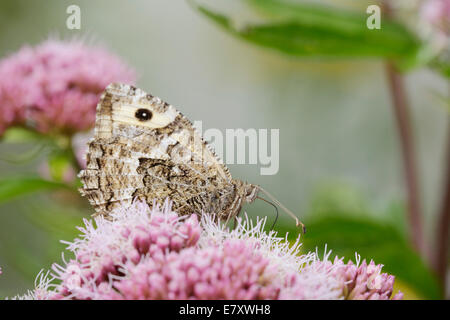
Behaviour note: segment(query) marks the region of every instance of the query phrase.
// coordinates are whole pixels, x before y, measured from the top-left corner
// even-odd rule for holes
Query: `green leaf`
[[[411,247],[396,226],[367,217],[361,218],[346,216],[340,216],[330,212],[328,216],[323,215],[306,223],[308,231],[303,237],[303,248],[307,251],[318,251],[321,255],[327,245],[327,250],[332,250],[333,256],[345,257],[345,261],[351,260],[355,262],[355,253],[359,254],[361,258],[369,261],[373,259],[376,263],[384,265],[383,271],[395,275],[397,279],[408,284],[425,298],[432,299],[441,299],[440,292],[436,277],[419,256]],[[293,235],[298,234],[298,230],[290,228]]]
[[[71,187],[63,183],[55,182],[47,180],[37,177],[12,177],[8,178],[0,179],[0,203],[7,201],[15,197],[21,196],[30,193],[38,191],[49,190],[61,189],[72,190]]]
[[[382,21],[382,28],[378,30],[369,30],[366,25],[367,16],[363,14],[357,14],[335,9],[330,7],[307,4],[289,4],[276,0],[260,0],[251,2],[271,14],[276,18],[262,24],[248,24],[243,28],[236,28],[229,17],[214,12],[202,6],[196,6],[197,10],[210,20],[219,25],[232,34],[255,44],[265,47],[272,48],[285,53],[296,56],[341,57],[375,57],[401,60],[404,65],[412,64],[420,46],[416,38],[402,26],[385,18]]]
[[[11,143],[16,143],[33,142],[44,139],[46,138],[41,134],[35,131],[33,131],[29,129],[21,127],[12,127],[7,130],[4,133],[2,137],[2,142]]]

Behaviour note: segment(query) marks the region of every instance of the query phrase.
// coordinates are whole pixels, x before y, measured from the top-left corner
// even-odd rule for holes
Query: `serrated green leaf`
[[[47,180],[37,177],[11,177],[7,178],[0,179],[0,203],[7,201],[15,197],[21,196],[30,193],[38,191],[50,190],[61,189],[71,190],[71,187],[63,183],[55,182]]]
[[[408,60],[413,60],[419,49],[420,45],[416,38],[402,26],[384,18],[381,30],[369,30],[366,25],[366,16],[333,9],[329,7],[306,4],[287,4],[280,1],[264,0],[254,2],[272,13],[277,19],[261,24],[248,24],[243,29],[234,27],[231,19],[201,6],[196,7],[199,12],[232,34],[248,41],[264,47],[272,48],[291,55],[298,56],[333,57],[374,57],[401,60],[404,65],[412,64]]]

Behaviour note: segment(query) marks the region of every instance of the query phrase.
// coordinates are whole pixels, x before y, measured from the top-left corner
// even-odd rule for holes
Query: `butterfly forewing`
[[[256,197],[257,187],[231,178],[229,171],[219,160],[215,154],[196,131],[191,122],[172,106],[153,96],[135,87],[122,84],[111,84],[104,92],[97,107],[97,112],[94,138],[90,141],[87,156],[87,167],[79,174],[83,183],[82,194],[86,196],[94,207],[97,214],[107,215],[116,207],[130,204],[136,199],[146,201],[150,206],[155,201],[160,204],[168,197],[173,203],[173,209],[182,214],[187,214],[207,212],[216,214],[220,217],[227,219],[238,214],[243,201],[251,202]]]

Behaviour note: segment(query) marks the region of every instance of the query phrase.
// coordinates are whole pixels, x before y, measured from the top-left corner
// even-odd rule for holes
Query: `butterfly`
[[[168,197],[172,202],[172,209],[182,215],[207,212],[213,213],[219,218],[227,221],[237,216],[243,204],[253,202],[261,191],[292,216],[298,225],[303,225],[293,214],[261,187],[237,179],[233,179],[228,169],[196,130],[190,121],[173,106],[138,88],[127,84],[113,83],[108,86],[103,93],[97,106],[94,138],[89,142],[86,157],[86,168],[80,172],[79,176],[82,182],[81,194],[86,197],[93,206],[97,215],[108,216],[111,211],[120,206],[129,205],[136,200],[144,201],[151,206],[155,203],[161,205]]]

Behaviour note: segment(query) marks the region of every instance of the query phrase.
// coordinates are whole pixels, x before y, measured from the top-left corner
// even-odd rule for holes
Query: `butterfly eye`
[[[138,120],[143,121],[147,121],[151,119],[153,114],[152,113],[150,110],[142,108],[143,109],[138,109],[135,114],[135,116]]]

